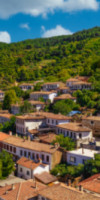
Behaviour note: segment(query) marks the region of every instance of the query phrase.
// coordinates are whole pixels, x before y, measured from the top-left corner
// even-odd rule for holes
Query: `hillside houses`
[[[62,134],[65,136],[63,137],[68,137],[72,138],[75,142],[77,147],[81,147],[80,146],[83,142],[86,143],[87,143],[92,140],[92,131],[91,129],[86,127],[79,123],[66,123],[68,124],[63,124],[57,125],[56,132],[58,134]]]
[[[24,83],[18,86],[20,87],[22,91],[32,90],[34,88],[33,85],[33,84],[28,83]]]
[[[32,92],[30,95],[30,99],[33,100],[37,101],[41,98],[43,98],[43,99],[45,102],[49,100],[50,100],[51,103],[53,103],[54,99],[57,95],[57,92],[55,91],[39,91],[35,92]]]
[[[89,90],[93,89],[91,87],[91,83],[88,82],[87,79],[86,79],[83,77],[77,77],[75,78],[71,78],[66,81],[66,86],[70,88],[70,90],[73,90],[71,91],[76,90],[83,90],[84,89]]]
[[[16,132],[19,134],[26,135],[28,134],[28,130],[37,129],[37,130],[43,128],[45,129],[47,127],[53,127],[53,128],[57,126],[55,125],[67,123],[71,120],[71,118],[60,114],[56,114],[45,112],[35,112],[37,113],[25,114],[27,115],[17,116],[16,119]]]
[[[1,112],[0,117],[0,123],[3,124],[10,121],[11,117],[13,117],[13,115],[9,113],[5,114],[7,113],[3,114]]]

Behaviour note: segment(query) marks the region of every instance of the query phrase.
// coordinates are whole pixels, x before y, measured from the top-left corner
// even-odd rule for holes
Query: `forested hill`
[[[92,82],[95,82],[96,87],[99,88],[100,72],[100,27],[95,27],[95,28],[78,32],[70,36],[62,36],[44,39],[40,39],[28,40],[16,43],[8,44],[0,43],[0,87],[5,88],[8,84],[12,84],[16,81],[18,82],[27,81],[31,81],[39,79],[43,79],[49,81],[54,81],[59,80],[64,81],[71,76],[80,75],[87,75],[91,77]]]

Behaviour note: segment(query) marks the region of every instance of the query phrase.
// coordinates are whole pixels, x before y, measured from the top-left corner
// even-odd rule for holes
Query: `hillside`
[[[43,79],[49,81],[53,81],[60,80],[64,82],[71,76],[80,75],[85,75],[91,76],[91,80],[95,83],[97,89],[99,90],[100,70],[100,27],[95,27],[95,28],[87,30],[82,31],[74,34],[70,36],[62,36],[44,39],[27,40],[22,42],[15,43],[9,44],[0,43],[0,85],[1,89],[5,89],[8,84],[13,84],[15,81],[20,82],[27,81],[31,81],[39,79]]]

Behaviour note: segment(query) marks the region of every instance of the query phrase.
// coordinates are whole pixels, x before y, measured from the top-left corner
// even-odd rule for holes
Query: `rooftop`
[[[35,174],[35,177],[36,179],[44,184],[49,184],[53,182],[57,181],[57,178],[49,173],[48,172],[44,172],[40,174]]]
[[[45,166],[45,164],[39,162],[35,162],[32,160],[25,157],[21,157],[17,162],[17,164],[18,164],[29,169],[33,170],[39,166]]]
[[[79,185],[82,185],[85,190],[86,188],[86,190],[100,194],[100,173],[98,174],[96,174],[86,179],[79,183]]]
[[[32,94],[42,94],[40,95],[44,94],[42,95],[48,95],[54,93],[56,93],[56,91],[36,91],[31,93]]]
[[[100,121],[100,116],[91,116],[87,117],[83,117],[83,119],[96,121]]]
[[[16,119],[30,120],[34,120],[45,119],[45,116],[42,115],[37,113],[30,113],[32,114],[27,114],[19,116],[16,117]]]
[[[55,97],[55,100],[60,100],[63,99],[61,100],[66,99],[70,99],[75,100],[77,98],[72,96],[73,95],[67,94],[63,94],[57,97]]]
[[[10,137],[11,136],[5,133],[1,132],[0,133],[0,141],[2,141]]]
[[[45,152],[51,154],[52,154],[59,148],[57,148],[52,145],[45,144],[31,141],[19,138],[20,137],[10,136],[12,137],[8,137],[8,138],[4,140],[5,143],[16,146],[17,147],[21,147],[25,149],[33,150],[34,151]]]
[[[100,152],[98,151],[88,149],[84,149],[80,148],[81,149],[71,150],[73,151],[68,151],[68,152],[73,154],[76,155],[82,156],[89,157],[93,158],[95,154],[98,154]]]
[[[79,191],[74,188],[70,187],[65,186],[67,185],[61,184],[55,184],[51,186],[46,188],[46,189],[40,191],[39,194],[44,197],[51,200],[99,200],[100,198],[98,197],[96,197],[90,194],[84,193]]]
[[[53,141],[54,140],[55,140],[57,135],[54,133],[47,133],[49,134],[46,133],[44,134],[42,134],[39,136],[38,137],[41,142],[48,143],[52,143]]]
[[[13,116],[15,115],[9,113],[5,114],[7,113],[4,114],[0,113],[0,117],[7,118],[9,119]]]
[[[33,181],[34,180],[29,180],[19,183],[17,183],[13,185],[7,185],[4,187],[0,188],[0,197],[5,200],[27,200],[37,196],[38,192],[44,189],[45,188],[47,187],[41,183]]]
[[[6,185],[11,185],[12,184],[24,182],[25,180],[21,178],[11,175],[8,175],[10,176],[3,180],[0,180],[0,187],[4,187]]]
[[[91,129],[86,127],[79,123],[65,123],[67,124],[63,124],[57,125],[58,128],[62,128],[65,129],[76,132],[87,132],[91,131]]]
[[[39,101],[37,101],[29,100],[29,103],[33,105],[44,105],[46,103]]]

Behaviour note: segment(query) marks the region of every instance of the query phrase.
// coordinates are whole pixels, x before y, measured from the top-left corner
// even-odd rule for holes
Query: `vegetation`
[[[68,137],[64,137],[61,133],[61,135],[56,136],[56,140],[53,141],[53,144],[58,143],[60,143],[58,144],[66,150],[73,150],[75,148],[75,144],[72,140],[72,139]]]
[[[0,43],[0,86],[5,89],[9,86],[9,82],[12,86],[16,82],[30,81],[31,82],[38,79],[42,79],[50,81],[56,81],[58,80],[65,81],[71,76],[79,75],[90,76],[96,91],[100,91],[100,52],[100,27],[95,27],[95,28],[87,30],[82,31],[74,34],[70,36],[62,36],[44,39],[28,40],[21,42],[9,44]],[[37,91],[37,85],[35,89]]]
[[[71,100],[69,99],[65,100],[63,100],[57,101],[57,102],[53,104],[52,109],[53,112],[57,114],[60,113],[64,115],[70,114],[69,113],[73,110],[79,110],[80,106]]]
[[[12,159],[12,155],[7,152],[3,150],[4,151],[0,152],[0,179],[4,179],[14,171],[14,163]]]
[[[0,124],[0,131],[7,133],[10,131],[12,131],[14,134],[16,131],[16,124],[15,126],[16,117],[14,116],[12,117],[11,117],[10,121],[4,123],[4,125]]]
[[[17,103],[18,99],[14,90],[10,90],[6,92],[5,97],[3,103],[3,109],[7,109],[10,110],[11,108],[11,104]]]
[[[100,154],[96,154],[95,157],[95,159],[87,160],[84,165],[80,164],[77,166],[71,165],[61,164],[57,165],[54,169],[51,170],[51,173],[56,176],[58,175],[62,177],[66,175],[68,175],[72,177],[73,178],[75,178],[79,176],[84,176],[82,177],[87,178],[93,175],[93,174],[100,173]]]
[[[34,111],[33,106],[26,100],[25,99],[24,103],[20,108],[21,114],[29,113]]]

